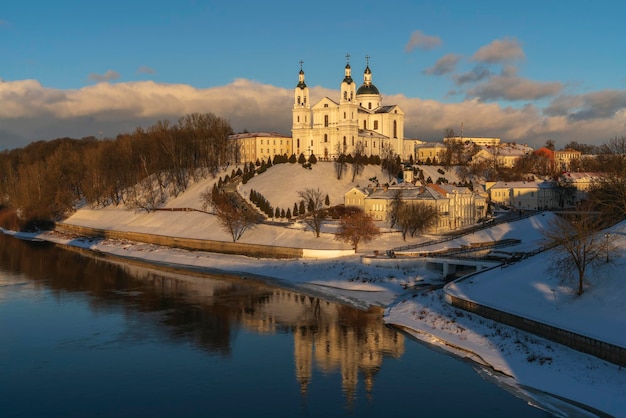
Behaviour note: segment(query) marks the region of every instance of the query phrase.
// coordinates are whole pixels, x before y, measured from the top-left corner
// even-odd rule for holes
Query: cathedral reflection
[[[262,283],[230,276],[218,277],[179,271],[164,271],[140,265],[108,261],[51,246],[34,247],[3,237],[0,241],[0,268],[7,271],[24,272],[34,279],[33,286],[45,285],[58,295],[75,292],[88,293],[93,311],[122,310],[130,323],[138,317],[152,321],[157,331],[172,341],[182,340],[191,343],[212,354],[230,356],[233,337],[240,328],[256,333],[281,333],[293,335],[294,349],[294,372],[304,397],[311,386],[315,370],[327,374],[339,372],[341,376],[341,386],[349,403],[361,383],[369,395],[385,357],[400,357],[404,351],[404,336],[383,324],[381,308],[372,308],[365,311],[267,285]]]

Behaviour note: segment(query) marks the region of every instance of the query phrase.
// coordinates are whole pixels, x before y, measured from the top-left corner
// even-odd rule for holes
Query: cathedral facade
[[[377,88],[372,82],[372,74],[368,62],[364,71],[362,84],[358,87],[351,75],[351,69],[349,61],[345,67],[343,80],[340,85],[338,101],[325,97],[312,105],[310,101],[309,89],[306,84],[304,70],[300,69],[298,83],[294,90],[294,97],[292,129],[292,145],[295,154],[308,156],[314,154],[318,159],[331,160],[341,154],[354,154],[359,148],[364,155],[381,155],[386,150],[391,149],[396,154],[403,155],[404,125],[404,113],[398,105],[383,105],[382,97]]]

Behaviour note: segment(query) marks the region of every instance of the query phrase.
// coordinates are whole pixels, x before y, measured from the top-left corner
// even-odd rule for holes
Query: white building
[[[383,105],[382,95],[372,81],[372,74],[368,63],[365,69],[361,86],[357,88],[356,82],[352,79],[350,63],[346,63],[344,77],[340,85],[340,91],[337,99],[325,97],[315,104],[311,105],[309,89],[305,83],[305,72],[300,68],[298,83],[294,90],[294,97],[292,129],[293,146],[294,152],[298,155],[302,153],[307,157],[312,153],[319,159],[331,159],[341,153],[352,154],[358,142],[363,143],[365,155],[380,155],[383,149],[390,146],[395,153],[404,157],[404,111],[396,105]]]

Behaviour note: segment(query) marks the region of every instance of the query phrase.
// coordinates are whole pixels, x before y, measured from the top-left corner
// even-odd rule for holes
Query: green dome
[[[359,87],[356,94],[359,95],[371,94],[380,95],[379,91],[374,84],[370,83],[368,84],[364,84]]]

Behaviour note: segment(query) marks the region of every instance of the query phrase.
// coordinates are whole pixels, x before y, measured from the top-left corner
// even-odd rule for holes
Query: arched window
[[[343,142],[344,148],[347,144],[347,140],[345,135],[343,138]]]
[[[376,121],[378,120],[374,121],[374,130],[377,130],[378,128],[378,121]]]
[[[300,118],[298,115],[297,117],[297,121],[299,124],[300,120]]]
[[[328,115],[324,115],[324,127],[328,127],[329,125],[329,120]]]
[[[324,134],[324,141],[325,143],[328,142],[328,135],[326,134]]]
[[[297,138],[297,147],[300,148],[300,140],[301,139]]]
[[[346,99],[347,101],[347,91],[344,91],[343,97],[345,101]]]
[[[368,109],[371,109],[372,108],[371,103],[372,102],[368,102]]]
[[[397,121],[394,121],[393,124],[393,137],[396,138],[397,138]]]
[[[299,95],[297,98],[297,104],[300,105],[301,103],[301,98]]]
[[[367,122],[365,119],[363,122],[363,129],[367,129]]]

